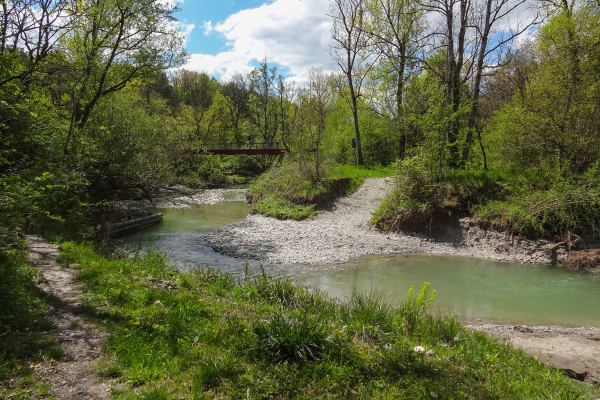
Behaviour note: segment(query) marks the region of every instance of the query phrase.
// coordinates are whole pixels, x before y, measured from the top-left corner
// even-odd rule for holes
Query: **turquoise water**
[[[363,292],[376,291],[393,303],[403,300],[411,283],[418,288],[426,281],[437,291],[436,308],[439,312],[453,312],[464,321],[506,323],[537,325],[600,326],[600,280],[588,273],[572,272],[560,268],[542,265],[500,263],[492,261],[457,257],[413,255],[391,256],[368,256],[339,265],[305,266],[264,266],[268,273],[288,276],[340,299],[346,298],[354,291]],[[218,254],[204,243],[204,237],[210,230],[246,218],[249,208],[238,193],[232,193],[216,204],[198,206],[191,209],[161,209],[165,220],[160,224],[117,239],[117,244],[130,251],[153,249],[164,253],[182,270],[204,267],[213,267],[224,271],[240,274],[244,271],[245,261]],[[260,264],[253,262],[251,266],[257,270]]]
[[[301,270],[291,268],[287,273],[309,285],[340,299],[347,298],[353,291],[365,293],[375,291],[391,302],[398,302],[404,299],[411,284],[416,286],[416,292],[426,280],[437,291],[436,304],[437,311],[454,313],[465,321],[476,322],[480,320],[488,322],[539,325],[600,326],[600,279],[589,273],[572,272],[556,267],[541,265],[503,263],[462,257],[410,255],[370,256],[351,261],[335,268],[324,266]]]

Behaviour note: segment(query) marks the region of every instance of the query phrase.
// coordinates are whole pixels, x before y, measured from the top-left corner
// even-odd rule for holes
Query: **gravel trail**
[[[262,262],[285,265],[296,264],[325,264],[342,263],[365,255],[418,253],[458,255],[517,262],[550,262],[549,254],[546,250],[549,244],[543,241],[514,240],[501,233],[484,231],[470,224],[468,219],[461,220],[461,226],[446,235],[447,241],[435,241],[422,235],[386,234],[369,225],[372,213],[391,189],[391,180],[387,178],[370,178],[351,196],[339,199],[335,202],[331,211],[325,211],[313,218],[302,221],[278,220],[260,215],[250,215],[246,219],[218,229],[207,235],[206,240],[209,246],[221,253],[238,258],[258,260]]]

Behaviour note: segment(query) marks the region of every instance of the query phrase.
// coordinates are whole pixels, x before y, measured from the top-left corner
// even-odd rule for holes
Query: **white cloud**
[[[264,4],[256,8],[242,10],[215,25],[210,22],[204,24],[205,33],[220,34],[226,41],[227,50],[216,55],[192,54],[184,68],[200,71],[226,78],[235,72],[246,73],[252,70],[251,63],[262,60],[266,57],[269,63],[276,63],[287,68],[291,79],[301,82],[305,80],[310,68],[315,67],[327,69],[331,64],[329,52],[331,22],[328,16],[328,0],[275,0],[268,4]]]
[[[195,24],[191,23],[188,23],[180,21],[171,21],[170,24],[176,29],[184,34],[185,39],[186,43],[189,39],[192,32],[195,28]]]
[[[212,24],[212,21],[205,21],[203,22],[204,34],[208,36],[209,34],[213,32],[214,28]]]

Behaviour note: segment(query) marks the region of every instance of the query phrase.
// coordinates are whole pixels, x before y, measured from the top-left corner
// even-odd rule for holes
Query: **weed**
[[[266,359],[274,363],[285,361],[298,362],[313,361],[319,358],[322,353],[326,350],[326,345],[329,340],[325,326],[318,321],[312,321],[306,318],[293,319],[287,318],[280,314],[275,314],[268,320],[256,322],[253,327],[253,332],[256,343],[253,349],[254,353],[260,358]]]
[[[104,358],[99,361],[97,365],[95,370],[97,375],[104,378],[118,378],[123,374],[123,370],[115,358],[111,357],[112,358]]]
[[[148,391],[140,397],[144,400],[168,400],[171,398],[167,389],[163,387],[159,388],[155,388]]]
[[[233,377],[236,372],[234,367],[230,360],[221,360],[217,361],[209,358],[206,362],[201,362],[197,368],[197,372],[193,378],[193,392],[195,396],[199,395],[203,390],[210,389],[219,385],[223,379],[227,379]]]
[[[384,327],[385,330],[389,330],[390,315],[392,310],[391,304],[388,303],[383,300],[382,296],[373,291],[366,294],[360,293],[353,293],[347,305],[343,310],[347,312],[346,317],[347,321],[353,321],[361,325],[374,326],[379,326]]]

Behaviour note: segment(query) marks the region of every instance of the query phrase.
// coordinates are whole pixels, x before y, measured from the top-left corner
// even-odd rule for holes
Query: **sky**
[[[225,79],[237,72],[247,74],[261,61],[266,58],[270,66],[277,66],[279,73],[291,80],[301,82],[305,80],[310,68],[330,69],[332,64],[329,51],[331,22],[328,16],[328,0],[186,0],[178,3],[180,11],[175,14],[181,30],[186,33],[187,41],[186,47],[190,57],[184,68],[200,72],[205,72],[214,77]]]
[[[180,10],[174,15],[178,20],[179,29],[186,34],[189,59],[183,68],[199,72],[205,72],[216,78],[225,80],[237,72],[246,75],[263,60],[267,59],[270,66],[276,66],[281,75],[301,85],[307,81],[308,72],[312,67],[327,70],[335,69],[330,55],[331,33],[331,18],[327,15],[329,11],[329,0],[165,0],[171,2],[176,1]],[[530,1],[526,1],[511,18],[498,25],[496,29],[516,28],[518,23],[531,20],[536,12],[529,6]],[[428,19],[431,24],[437,16],[433,13]],[[519,40],[531,35],[532,29],[528,35],[523,35]],[[512,0],[517,4],[521,0]]]

